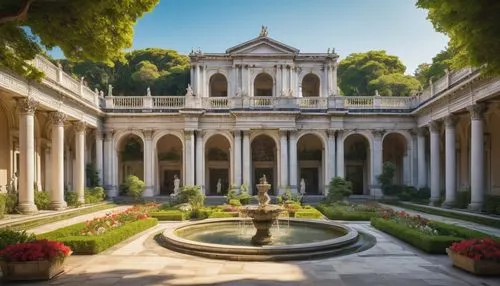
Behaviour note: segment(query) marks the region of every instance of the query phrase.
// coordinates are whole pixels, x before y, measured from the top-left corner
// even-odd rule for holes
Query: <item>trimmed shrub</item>
[[[378,176],[377,175],[377,179],[381,186],[383,194],[387,196],[389,196],[398,195],[398,191],[402,191],[401,190],[400,188],[394,188],[393,185],[393,181],[395,173],[396,167],[396,165],[389,161],[387,161],[383,163],[382,169],[382,173]]]
[[[457,194],[456,200],[453,207],[463,209],[467,209],[469,204],[471,200],[471,193],[469,189],[468,188],[464,190],[460,190]],[[485,202],[488,202],[488,200],[485,200]]]
[[[6,208],[7,196],[3,194],[0,194],[0,219],[4,217],[4,215],[6,212]]]
[[[211,213],[210,213],[208,218],[230,218],[237,217],[239,216],[239,212],[213,212]]]
[[[234,206],[242,206],[242,204],[240,200],[236,199],[232,199],[229,201],[229,205]]]
[[[371,218],[376,216],[376,212],[368,211],[356,211],[352,210],[351,212],[348,208],[340,206],[335,205],[333,206],[319,205],[315,207],[324,215],[329,219],[334,220],[357,221],[369,221]]]
[[[9,229],[0,229],[0,250],[4,249],[6,246],[19,243],[22,243],[34,241],[37,237],[33,234],[28,234],[25,230],[21,231],[16,231]]]
[[[50,206],[51,200],[49,195],[48,192],[40,191],[35,191],[34,194],[35,194],[34,201],[35,205],[37,206],[38,210],[49,210],[50,208]]]
[[[352,182],[348,181],[341,177],[335,177],[330,181],[329,185],[328,194],[326,198],[327,203],[332,203],[343,200],[352,194]]]
[[[96,187],[99,186],[100,182],[99,173],[97,169],[94,165],[90,164],[87,164],[86,167],[85,171],[86,179],[88,186],[92,187]]]
[[[317,219],[322,218],[322,213],[315,209],[300,209],[302,210],[297,210],[294,215],[295,218],[300,218]]]
[[[427,200],[429,199],[431,194],[430,190],[431,189],[427,187],[423,187],[419,189],[418,190],[414,196],[414,200]]]
[[[485,199],[484,202],[483,211],[489,214],[500,214],[500,197],[488,195]]]
[[[204,203],[205,197],[201,192],[201,190],[200,186],[183,186],[181,190],[178,195],[178,202],[181,203],[188,203],[193,207],[191,208],[195,209],[203,207]]]
[[[125,183],[124,182],[124,187],[127,195],[132,197],[136,199],[139,199],[142,195],[145,189],[145,183],[136,176],[131,175],[129,176],[128,176]]]
[[[73,251],[74,254],[97,254],[143,231],[156,225],[159,221],[155,218],[149,218],[147,219],[134,221],[99,235],[91,236],[83,236],[78,234],[84,227],[84,223],[80,223],[56,230],[55,231],[43,234],[37,236],[38,239],[45,239],[59,241],[70,247]]]
[[[103,188],[99,186],[96,186],[96,187],[88,189],[85,190],[85,195],[84,193],[85,198],[85,202],[86,204],[90,204],[97,203],[103,201],[105,197],[105,193]]]
[[[65,200],[68,206],[75,206],[77,207],[81,205],[81,204],[78,200],[78,194],[75,192],[65,192],[64,196],[65,198]]]
[[[159,220],[160,221],[183,221],[187,219],[188,218],[188,214],[184,212],[177,210],[164,210],[162,211],[152,212],[151,211],[150,216]]]
[[[453,243],[462,240],[462,237],[439,235],[435,236],[426,234],[424,233],[393,221],[385,220],[381,218],[371,218],[371,225],[376,228],[410,244],[428,253],[435,254],[442,254],[446,253],[446,248],[450,246]]]

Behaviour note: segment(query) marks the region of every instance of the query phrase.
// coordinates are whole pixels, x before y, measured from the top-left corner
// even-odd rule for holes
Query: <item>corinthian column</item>
[[[290,166],[290,186],[292,193],[296,194],[297,192],[297,186],[298,182],[297,173],[298,169],[297,152],[297,132],[295,131],[291,131],[293,132],[290,132],[289,142]]]
[[[456,119],[450,115],[445,120],[445,161],[445,178],[446,194],[445,201],[442,205],[446,207],[450,207],[454,204],[456,195],[456,146],[455,129]]]
[[[52,188],[50,193],[51,197],[51,208],[55,210],[62,210],[68,206],[64,200],[64,123],[66,119],[66,115],[61,112],[52,112],[50,115],[50,119],[52,126],[52,155],[51,153],[52,158],[51,162],[52,166],[51,175],[52,173],[52,180],[51,184]]]
[[[204,169],[205,165],[204,163],[203,140],[203,131],[200,130],[196,132],[196,158],[195,162],[196,168],[196,185],[200,186],[201,190],[205,195],[204,180]]]
[[[288,185],[288,148],[287,131],[285,130],[280,130],[280,153],[281,159],[280,163],[281,163],[280,169],[281,173],[281,180],[279,190],[279,194],[283,194],[285,191]]]
[[[372,165],[372,183],[371,196],[379,197],[383,195],[380,185],[377,178],[381,175],[383,167],[383,163],[382,154],[383,152],[382,139],[385,132],[384,130],[374,130],[372,132],[374,136],[372,155],[373,160]]]
[[[344,178],[344,168],[345,170],[344,161],[344,141],[343,143],[344,137],[343,139],[344,131],[342,130],[337,130],[336,133],[336,160],[337,164],[336,169],[336,176]]]
[[[484,200],[484,145],[483,122],[483,114],[486,107],[482,104],[477,104],[470,107],[469,111],[471,115],[471,158],[470,162],[471,166],[471,201],[469,208],[473,210],[481,210]]]
[[[250,157],[251,149],[250,151],[251,145],[250,147],[249,133],[246,129],[244,132],[243,130],[243,153],[242,157],[243,159],[243,183],[246,184],[249,190],[253,190],[253,186],[249,185],[251,184],[251,164]]]
[[[85,158],[84,154],[85,148],[85,134],[86,126],[85,122],[79,121],[74,123],[75,133],[75,141],[76,145],[75,156],[76,161],[74,179],[75,177],[74,191],[77,193],[79,202],[84,203],[85,201],[84,195],[85,185],[85,163],[84,158]]]
[[[28,97],[19,100],[18,103],[20,111],[19,126],[19,146],[20,150],[19,159],[20,163],[19,182],[19,200],[18,209],[24,214],[33,214],[38,211],[36,206],[34,203],[34,184],[35,168],[34,164],[35,159],[34,136],[34,116],[36,108],[39,104],[32,97]]]
[[[425,132],[423,128],[418,128],[417,131],[417,144],[418,152],[417,150],[418,162],[417,160],[418,170],[418,188],[422,188],[427,186],[427,172],[426,168],[425,151],[425,136],[424,132]]]
[[[431,165],[431,175],[430,182],[431,190],[430,205],[436,205],[440,198],[440,148],[439,135],[440,125],[437,121],[433,121],[429,124],[430,134],[430,143],[431,151],[430,149]]]
[[[234,149],[233,172],[234,176],[233,183],[236,189],[240,189],[242,182],[242,152],[241,131],[239,130],[235,130],[234,133]]]
[[[154,196],[154,192],[153,188],[154,184],[153,174],[154,166],[153,153],[152,138],[154,131],[152,130],[143,130],[144,140],[145,138],[144,147],[144,152],[143,157],[144,163],[144,170],[145,190],[142,197],[150,197]]]
[[[96,150],[95,148],[96,156],[96,168],[98,173],[99,181],[102,185],[103,183],[103,139],[102,132],[99,128],[95,130]]]

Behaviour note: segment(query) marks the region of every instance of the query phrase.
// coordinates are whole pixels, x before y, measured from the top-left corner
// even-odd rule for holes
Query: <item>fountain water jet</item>
[[[241,209],[240,211],[247,216],[251,218],[256,230],[256,232],[251,241],[253,245],[263,245],[270,244],[272,240],[270,229],[276,219],[283,210],[282,206],[272,205],[269,204],[270,200],[268,193],[267,193],[271,186],[267,181],[266,177],[264,174],[259,183],[256,186],[259,194],[257,195],[259,204],[256,206],[248,206]]]

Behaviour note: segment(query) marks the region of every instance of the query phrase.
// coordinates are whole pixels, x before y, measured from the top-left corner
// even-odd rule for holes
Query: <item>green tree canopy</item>
[[[385,94],[399,95],[392,92],[399,90],[413,90],[414,81],[410,81],[404,74],[406,68],[397,56],[389,55],[384,51],[369,51],[365,53],[353,53],[349,55],[339,63],[338,71],[339,85],[345,96],[365,96],[374,95],[374,86],[383,86]],[[405,88],[395,88],[396,85],[404,85],[411,84]],[[386,77],[378,81],[375,81],[383,76],[391,75],[390,77]],[[399,84],[395,80],[403,80]],[[402,76],[394,76],[395,73]],[[393,91],[389,94],[389,90]],[[388,88],[390,84],[392,87]]]
[[[133,38],[133,27],[137,19],[141,17],[145,12],[151,11],[160,0],[79,0],[65,1],[43,0],[1,0],[0,5],[0,55],[0,65],[29,78],[39,78],[41,73],[27,64],[25,60],[31,60],[45,49],[51,49],[57,46],[61,48],[67,58],[74,61],[87,60],[104,63],[111,65],[117,60],[124,60],[124,54],[123,49],[131,47]]]
[[[190,64],[189,57],[180,54],[174,50],[154,48],[146,48],[148,49],[136,50],[125,54],[126,62],[116,61],[112,67],[87,61],[77,63],[65,60],[61,61],[64,70],[76,77],[84,77],[90,87],[102,90],[106,90],[109,84],[113,85],[113,95],[135,95],[137,96],[146,94],[146,88],[151,87],[151,92],[155,95],[183,95],[189,81],[189,72]]]
[[[494,0],[479,0],[475,1],[465,0],[418,0],[416,6],[428,10],[428,17],[434,26],[436,30],[445,34],[450,38],[449,46],[458,52],[452,58],[452,67],[457,68],[469,66],[480,67],[486,64],[486,71],[500,74],[500,33],[500,27],[498,17],[500,14],[500,1]]]
[[[428,87],[430,79],[437,80],[445,75],[445,70],[451,68],[451,60],[455,54],[452,49],[448,48],[435,55],[432,60],[432,64],[424,63],[419,65],[415,71],[415,76],[420,82],[424,87]]]
[[[409,96],[416,92],[420,89],[421,85],[419,81],[415,77],[398,73],[392,73],[394,74],[383,75],[374,80],[370,81],[368,85],[369,91],[373,91],[374,94],[376,89],[381,96]]]

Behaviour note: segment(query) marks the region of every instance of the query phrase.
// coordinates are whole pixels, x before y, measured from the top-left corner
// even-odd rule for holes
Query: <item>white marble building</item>
[[[498,125],[500,118],[500,79],[482,76],[478,70],[467,69],[451,72],[415,97],[343,97],[338,94],[336,69],[338,57],[333,50],[326,53],[304,53],[269,37],[264,29],[258,37],[228,49],[225,53],[204,53],[198,50],[191,53],[191,84],[184,96],[141,95],[130,97],[113,96],[111,87],[107,93],[92,91],[40,56],[32,63],[46,72],[42,83],[28,82],[16,75],[0,70],[0,185],[3,191],[9,182],[18,186],[20,194],[20,209],[27,213],[37,211],[33,201],[35,188],[50,192],[55,210],[65,208],[63,190],[78,192],[82,197],[85,184],[85,164],[91,164],[96,167],[109,196],[119,196],[119,186],[127,175],[134,173],[146,182],[146,197],[167,195],[172,192],[174,176],[179,176],[183,185],[201,185],[206,195],[222,195],[229,189],[247,185],[252,192],[257,178],[265,174],[272,185],[272,193],[277,194],[288,188],[295,192],[302,177],[306,180],[306,195],[325,195],[329,181],[336,176],[345,177],[353,182],[355,194],[376,197],[382,195],[377,179],[384,161],[393,161],[397,167],[395,183],[430,188],[434,202],[439,200],[441,190],[445,192],[446,203],[454,202],[458,191],[470,188],[472,193],[471,208],[480,209],[486,195],[500,195],[500,159],[500,132]],[[221,179],[221,193],[217,193],[217,182]]]

